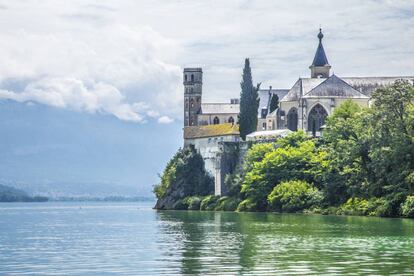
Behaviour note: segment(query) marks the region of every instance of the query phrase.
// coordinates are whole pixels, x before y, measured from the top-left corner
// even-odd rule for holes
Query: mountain
[[[182,142],[181,123],[159,124],[156,119],[150,120],[145,123],[135,123],[122,121],[110,115],[81,113],[33,103],[29,104],[10,101],[0,100],[0,184],[15,187],[34,195],[44,195],[49,197],[62,196],[88,196],[97,197],[117,195],[122,196],[152,196],[152,186],[159,181],[157,174],[161,173],[171,155],[180,147]]]
[[[26,202],[43,201],[47,201],[47,197],[41,197],[37,196],[33,197],[29,196],[26,192],[22,191],[22,190],[0,184],[0,202]]]

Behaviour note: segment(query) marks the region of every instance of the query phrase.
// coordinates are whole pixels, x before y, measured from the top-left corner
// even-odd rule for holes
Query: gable
[[[369,98],[338,77],[336,75],[332,75],[324,81],[305,94],[303,98],[319,98],[323,97],[336,98]]]

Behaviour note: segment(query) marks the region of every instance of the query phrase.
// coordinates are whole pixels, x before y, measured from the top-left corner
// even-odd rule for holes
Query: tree
[[[243,140],[245,140],[247,134],[254,132],[257,128],[258,116],[258,112],[259,102],[258,91],[260,87],[260,83],[254,88],[252,81],[252,77],[249,59],[247,57],[245,60],[245,65],[243,71],[241,86],[240,105],[240,118],[239,122],[240,126],[240,135]]]
[[[157,209],[171,209],[178,200],[182,200],[186,197],[191,196],[205,196],[214,192],[214,181],[210,174],[205,169],[204,161],[201,155],[191,146],[179,150],[167,164],[161,177],[161,182],[154,186],[154,192],[158,200],[156,206]]]
[[[279,104],[279,99],[277,94],[273,94],[271,98],[270,106],[269,109],[269,113],[271,113],[278,108]]]

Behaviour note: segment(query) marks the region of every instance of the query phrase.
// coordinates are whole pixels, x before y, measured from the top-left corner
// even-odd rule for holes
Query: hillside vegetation
[[[45,197],[41,197],[37,196],[33,197],[30,196],[25,192],[21,190],[11,187],[3,185],[0,184],[0,202],[38,202],[45,201],[49,200]]]
[[[336,109],[328,119],[322,138],[316,139],[307,136],[304,132],[298,131],[273,143],[254,144],[234,174],[227,177],[225,182],[230,194],[225,197],[205,196],[212,191],[210,182],[193,182],[197,177],[179,180],[198,188],[189,193],[184,193],[176,199],[180,201],[180,209],[258,211],[297,212],[307,212],[329,214],[384,216],[393,217],[399,216],[414,217],[414,90],[412,84],[399,80],[393,86],[376,90],[372,96],[372,107],[363,109],[351,101],[346,102]],[[156,189],[157,198],[162,195],[157,189],[161,189],[166,178],[173,178],[176,185],[178,178],[185,176],[169,169],[178,157],[174,157],[167,167],[162,177],[162,182]],[[203,173],[202,181],[208,177]],[[196,174],[200,177],[201,167]],[[200,183],[209,183],[204,186]]]

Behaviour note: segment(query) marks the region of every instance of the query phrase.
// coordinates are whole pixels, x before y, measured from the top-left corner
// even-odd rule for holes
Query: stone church
[[[371,93],[377,88],[389,85],[399,79],[405,79],[414,84],[414,76],[374,77],[341,77],[330,73],[331,66],[328,61],[322,42],[324,36],[320,28],[318,35],[318,46],[312,63],[309,67],[310,71],[310,77],[298,79],[290,89],[259,89],[259,103],[257,131],[278,129],[303,130],[318,137],[325,123],[325,118],[331,114],[342,103],[349,99],[364,107],[370,106]],[[232,99],[227,103],[202,103],[202,79],[203,73],[201,68],[184,68],[184,127],[229,123],[237,123],[239,111],[239,99]],[[271,113],[269,111],[270,100],[276,94],[279,99],[279,108]]]
[[[321,28],[318,34],[318,46],[312,63],[309,67],[310,71],[310,77],[298,79],[290,89],[275,89],[271,88],[259,90],[259,103],[257,131],[247,136],[253,136],[253,141],[273,139],[285,135],[291,131],[302,130],[313,136],[320,136],[325,123],[325,119],[339,106],[346,100],[351,100],[363,107],[370,106],[372,92],[377,88],[389,85],[399,79],[407,80],[414,84],[414,76],[408,77],[404,76],[388,77],[340,77],[330,73],[331,66],[328,61],[322,42],[323,36]],[[215,178],[215,195],[222,195],[226,193],[226,188],[224,184],[225,176],[235,170],[229,159],[227,147],[238,144],[241,157],[247,150],[247,143],[240,143],[239,138],[238,119],[240,107],[238,99],[232,99],[227,103],[202,103],[202,82],[203,73],[201,68],[185,68],[183,76],[184,92],[184,146],[193,145],[202,156],[205,162],[205,168]],[[279,107],[270,112],[271,99],[277,95],[279,102]]]

